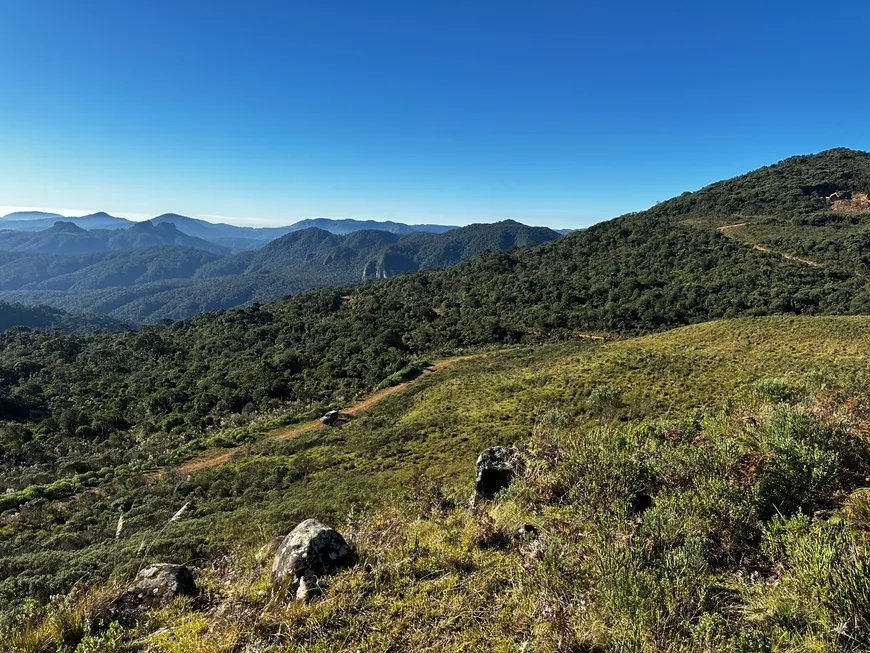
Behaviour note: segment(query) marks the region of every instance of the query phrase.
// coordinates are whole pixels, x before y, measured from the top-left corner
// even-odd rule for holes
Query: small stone
[[[138,615],[150,609],[163,607],[177,597],[184,596],[194,597],[199,593],[192,574],[189,568],[183,565],[161,563],[152,565],[140,571],[132,585],[116,598],[111,609],[114,618],[126,622],[134,621]]]
[[[322,595],[323,589],[317,578],[313,573],[307,572],[291,586],[291,590],[296,600],[307,603],[312,599]]]
[[[529,542],[535,540],[539,537],[539,533],[537,527],[531,524],[522,524],[515,529],[514,538],[520,542]]]

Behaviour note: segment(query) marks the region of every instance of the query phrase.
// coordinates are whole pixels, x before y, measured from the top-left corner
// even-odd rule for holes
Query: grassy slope
[[[542,414],[557,408],[588,425],[598,417],[587,406],[587,397],[596,386],[611,385],[626,390],[625,406],[618,411],[619,419],[674,418],[696,409],[721,407],[738,389],[759,378],[777,376],[799,378],[809,371],[826,370],[848,377],[865,373],[870,349],[870,317],[776,317],[711,322],[635,339],[598,344],[583,342],[506,351],[458,363],[442,373],[425,378],[406,391],[388,398],[369,414],[339,429],[309,433],[287,442],[269,442],[236,459],[229,468],[209,472],[219,477],[236,474],[241,478],[249,467],[261,474],[292,465],[303,456],[309,469],[274,505],[276,514],[293,514],[284,526],[305,514],[310,500],[336,518],[350,500],[366,499],[380,489],[400,489],[418,471],[452,481],[454,485],[469,485],[476,453],[489,445],[513,443],[529,435]],[[241,508],[243,513],[261,513],[263,506]]]
[[[485,446],[523,441],[556,410],[580,433],[590,433],[602,416],[587,401],[596,386],[618,386],[626,391],[624,404],[613,412],[618,421],[683,418],[702,408],[717,409],[758,378],[781,376],[798,385],[813,372],[822,371],[845,386],[860,386],[870,348],[870,317],[773,317],[712,322],[630,340],[602,343],[581,342],[505,351],[461,362],[385,399],[368,414],[339,429],[306,434],[289,441],[256,444],[225,467],[148,486],[108,485],[78,506],[91,516],[102,515],[103,541],[88,552],[90,560],[117,557],[122,573],[132,571],[123,561],[145,540],[155,540],[149,559],[186,556],[199,566],[209,601],[242,600],[247,611],[263,609],[264,563],[238,551],[252,550],[313,514],[340,525],[358,503],[378,503],[429,483],[415,478],[418,472],[446,481],[446,490],[461,499],[470,491],[474,457]],[[339,585],[340,599],[306,608],[294,605],[274,623],[275,614],[254,619],[261,631],[273,633],[275,627],[304,638],[320,627],[330,636],[321,642],[324,651],[366,631],[369,645],[380,647],[412,635],[417,646],[465,650],[464,646],[491,645],[517,628],[515,643],[527,638],[559,647],[559,638],[616,643],[609,628],[626,616],[625,607],[609,607],[616,612],[596,616],[595,633],[583,635],[542,618],[529,591],[573,594],[578,588],[538,586],[556,572],[539,569],[531,585],[516,578],[513,553],[480,549],[480,519],[460,510],[415,524],[406,523],[409,513],[388,508],[356,528],[375,564],[379,561],[399,576],[381,577],[381,590],[370,594],[358,585],[373,582],[366,571]],[[230,632],[199,610],[158,614],[151,626],[172,625],[175,630],[150,640],[161,650],[191,650],[202,645],[205,632],[212,632],[209,649],[228,646],[227,638],[248,637],[250,632]],[[587,547],[568,526],[573,510],[568,504],[556,512],[543,507],[526,515],[578,546]],[[529,504],[521,502],[491,512],[495,530],[522,519]],[[227,570],[215,570],[207,559],[234,544],[236,568],[226,590]],[[156,536],[148,531],[190,499],[188,517]],[[125,535],[119,543],[111,540],[117,505],[130,505]],[[410,537],[430,548],[408,558]],[[406,580],[428,574],[437,580],[426,586]],[[581,583],[564,568],[558,582]],[[459,618],[463,629],[454,632],[449,623]],[[418,623],[433,623],[432,638]],[[7,540],[15,526],[6,526],[0,536]],[[346,610],[364,610],[351,620]],[[520,621],[511,625],[512,610]]]
[[[84,572],[100,576],[113,570],[109,560],[131,560],[142,539],[187,501],[192,502],[188,521],[161,535],[152,555],[204,561],[233,542],[256,544],[314,514],[332,521],[342,520],[353,506],[403,490],[411,477],[420,472],[446,479],[449,485],[469,490],[475,456],[485,446],[510,443],[527,437],[542,414],[555,408],[568,412],[581,425],[593,423],[598,415],[587,406],[587,397],[596,386],[618,386],[626,390],[625,406],[617,411],[619,419],[681,416],[696,408],[720,406],[741,386],[760,377],[790,376],[796,379],[812,370],[829,369],[845,377],[863,374],[870,349],[870,317],[778,317],[714,322],[631,340],[595,344],[588,341],[507,351],[459,363],[440,374],[428,376],[406,391],[390,396],[367,415],[339,429],[309,433],[289,441],[254,444],[225,467],[151,484],[136,478],[110,479],[98,493],[84,493],[76,501],[53,508],[58,514],[42,525],[33,508],[24,507],[28,528],[14,523],[0,530],[0,542],[10,543],[10,569],[27,571],[35,556],[52,557],[44,578],[54,592]],[[129,511],[126,518],[129,538],[115,544],[112,531],[120,506]],[[52,553],[45,553],[44,542],[60,543]]]

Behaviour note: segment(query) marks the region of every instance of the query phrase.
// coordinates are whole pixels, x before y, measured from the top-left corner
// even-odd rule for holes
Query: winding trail
[[[423,370],[419,375],[407,381],[373,393],[366,398],[341,409],[341,415],[353,418],[364,414],[377,404],[396,392],[402,391],[425,377],[443,370],[460,361],[488,357],[490,353],[483,353],[452,357],[438,361]],[[190,474],[224,465],[236,455],[253,444],[249,442],[232,448],[211,450],[173,469],[182,474]],[[326,428],[319,420],[315,419],[274,430],[257,439],[255,442],[288,440],[303,434]],[[603,341],[609,339],[606,335],[587,333],[575,334],[581,338]],[[174,468],[167,468],[154,474],[154,478],[160,478]]]
[[[487,353],[473,355],[461,356],[444,359],[433,364],[411,380],[389,387],[374,393],[366,398],[341,410],[342,415],[350,417],[357,417],[367,412],[376,404],[389,396],[406,388],[427,376],[445,369],[459,361],[475,358],[485,358]],[[223,465],[230,461],[232,457],[251,444],[248,443],[231,448],[210,451],[178,467],[177,472],[184,474],[190,474]],[[273,440],[287,440],[309,432],[327,428],[317,419],[274,430],[259,438],[258,442]],[[161,477],[166,471],[158,473]]]
[[[823,267],[821,263],[782,252],[772,250],[767,247],[749,242],[728,234],[728,231],[740,227],[747,226],[749,223],[744,222],[735,224],[721,226],[716,229],[727,237],[750,246],[755,250],[776,255],[788,260],[799,262],[809,266],[818,268]]]

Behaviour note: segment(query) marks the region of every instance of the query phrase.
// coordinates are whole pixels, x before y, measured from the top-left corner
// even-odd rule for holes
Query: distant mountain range
[[[0,218],[0,231],[37,232],[52,228],[57,222],[70,223],[84,230],[117,230],[128,229],[138,224],[171,224],[187,235],[205,240],[233,251],[258,248],[275,239],[288,233],[314,227],[333,233],[343,235],[362,230],[379,230],[397,234],[424,233],[443,233],[457,228],[453,226],[427,224],[415,225],[385,221],[322,218],[306,219],[290,225],[277,227],[245,227],[221,223],[216,223],[171,213],[161,215],[145,222],[135,222],[101,212],[78,217],[65,217],[58,214],[38,211],[12,213]]]
[[[27,231],[31,232],[40,231],[50,228],[58,221],[70,222],[83,229],[117,229],[128,228],[136,223],[129,220],[112,216],[104,212],[96,213],[78,217],[65,217],[59,214],[35,211],[31,212],[17,212],[9,214],[0,219],[0,230]]]
[[[150,221],[134,223],[130,227],[121,229],[95,229],[87,230],[72,221],[56,221],[52,227],[41,231],[0,231],[0,250],[17,252],[75,254],[117,250],[130,250],[143,247],[166,246],[181,246],[200,249],[221,255],[231,253],[231,249],[203,239],[183,233],[172,223],[155,223]]]
[[[337,234],[347,234],[362,230],[377,230],[386,231],[397,234],[407,234],[419,232],[432,233],[441,233],[458,228],[454,226],[427,224],[413,225],[388,221],[341,219],[315,218],[302,220],[292,225],[294,230],[316,227]]]
[[[482,251],[534,246],[558,238],[560,234],[547,228],[529,227],[513,221],[446,228],[441,233],[423,232],[398,233],[385,230],[355,230],[339,235],[314,226],[286,233],[255,250],[246,249],[232,253],[228,247],[181,230],[185,229],[217,239],[222,228],[259,231],[168,215],[123,229],[87,231],[70,222],[57,222],[52,228],[35,233],[0,231],[0,298],[30,304],[42,304],[81,313],[104,313],[132,323],[185,318],[197,312],[232,307],[252,301],[266,301],[311,288],[391,277],[404,272],[451,266]],[[407,226],[390,223],[397,230]]]

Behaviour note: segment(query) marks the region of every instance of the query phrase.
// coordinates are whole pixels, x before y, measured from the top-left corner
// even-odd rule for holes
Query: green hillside
[[[579,332],[637,334],[722,317],[779,313],[860,313],[868,310],[868,288],[863,278],[829,267],[817,268],[754,250],[710,228],[690,224],[673,206],[696,206],[685,196],[668,205],[620,218],[530,249],[482,254],[448,270],[412,273],[359,287],[310,291],[272,304],[201,316],[169,326],[144,328],[136,333],[59,339],[38,334],[4,334],[0,359],[6,381],[0,389],[0,398],[26,415],[25,423],[40,425],[46,439],[98,433],[100,438],[85,437],[81,450],[87,452],[108,438],[136,444],[128,452],[135,458],[166,457],[159,453],[165,441],[187,442],[199,439],[203,430],[231,419],[240,423],[277,410],[293,412],[344,398],[368,389],[417,358],[457,352],[465,348],[572,339]],[[835,174],[859,177],[869,157],[834,151],[781,164],[782,210],[793,210],[795,191],[827,174],[834,162],[854,167]],[[745,189],[761,173],[751,173],[740,184],[720,183],[717,197],[730,192],[736,211],[754,195]],[[310,238],[326,233],[313,231],[289,236],[311,252]],[[246,287],[224,286],[222,296],[241,301]],[[189,305],[212,295],[182,287]],[[165,297],[157,295],[144,300],[143,310],[157,310]],[[757,182],[767,195],[769,172]],[[458,230],[432,237],[455,239]],[[100,459],[112,462],[112,447]],[[62,425],[56,421],[60,413],[69,416]]]
[[[868,290],[863,278],[826,267],[818,268],[756,251],[710,228],[685,223],[686,217],[663,218],[675,209],[658,206],[646,213],[626,216],[530,249],[482,254],[448,270],[414,273],[352,288],[311,291],[275,303],[200,316],[168,326],[147,327],[133,333],[59,337],[28,333],[6,333],[0,341],[0,364],[4,378],[0,399],[26,427],[62,453],[71,439],[77,469],[94,471],[127,461],[164,463],[178,447],[199,441],[219,424],[244,423],[277,413],[291,416],[364,392],[417,359],[455,353],[465,349],[572,339],[581,332],[631,334],[654,331],[713,318],[776,313],[859,313],[867,310]],[[842,154],[831,152],[800,159],[802,166],[784,162],[782,210],[794,208],[791,188],[817,181]],[[859,175],[868,157],[854,155],[855,168],[837,174]],[[53,457],[44,463],[49,479],[61,469]],[[190,302],[201,300],[200,293],[189,293]],[[148,298],[157,306],[163,297]]]
[[[812,156],[799,156],[730,180],[711,185],[695,193],[687,194],[658,206],[652,211],[670,216],[682,216],[683,222],[708,228],[717,226],[721,233],[737,242],[812,266],[831,268],[831,274],[864,276],[867,270],[870,204],[866,196],[870,190],[870,154],[840,148]]]
[[[312,618],[322,625],[309,650],[340,650],[343,638],[382,648],[411,640],[419,650],[500,650],[501,642],[531,641],[538,650],[565,650],[567,644],[657,651],[657,642],[733,650],[763,650],[780,640],[779,650],[846,650],[819,620],[860,619],[859,606],[836,608],[834,600],[862,601],[832,593],[821,573],[849,573],[799,538],[804,536],[845,548],[859,545],[832,522],[813,525],[783,499],[755,492],[790,491],[769,483],[797,483],[808,506],[860,520],[864,494],[851,494],[870,466],[859,407],[866,396],[870,318],[814,318],[777,317],[713,322],[630,340],[523,347],[461,361],[380,402],[366,415],[341,428],[243,447],[229,465],[186,476],[147,480],[132,469],[116,468],[93,493],[82,478],[75,501],[25,503],[0,532],[4,546],[2,593],[8,603],[30,593],[45,598],[83,575],[121,579],[140,565],[135,554],[143,541],[151,543],[148,558],[199,561],[207,605],[180,604],[121,637],[129,643],[141,637],[160,650],[173,640],[177,650],[220,650],[232,640],[291,646]],[[253,555],[262,544],[311,515],[355,532],[370,569],[335,578],[328,601],[303,606],[270,603],[264,593],[268,562]],[[488,445],[520,443],[535,466],[505,501],[471,511],[466,507],[476,454]],[[497,541],[519,521],[537,524],[545,549],[540,560]],[[805,489],[802,468],[808,456],[838,456],[840,473]],[[641,523],[625,516],[625,500],[638,488],[653,493],[657,504]],[[766,474],[730,486],[727,480],[760,454],[767,457]],[[246,605],[242,631],[211,615],[220,604]],[[565,623],[556,623],[539,612],[541,591],[563,606]],[[783,590],[749,578],[756,570],[783,583]],[[770,521],[764,501],[773,501],[788,519]],[[207,561],[231,553],[229,566],[206,571]],[[164,529],[163,524],[188,501],[185,519]],[[454,602],[435,599],[450,588],[465,587]],[[118,511],[125,514],[124,536],[114,539]],[[845,632],[860,638],[864,622],[848,622]],[[42,636],[51,643],[58,626],[43,626]],[[523,581],[509,581],[520,563]],[[643,574],[631,561],[645,559]],[[771,560],[782,568],[771,577]],[[99,609],[89,602],[74,610]],[[424,618],[429,632],[417,631]]]
[[[0,498],[0,602],[10,606],[68,591],[81,577],[122,579],[145,563],[135,553],[147,542],[148,559],[186,560],[199,569],[208,592],[200,604],[175,607],[120,638],[128,644],[143,636],[157,651],[168,646],[153,632],[167,626],[183,651],[234,648],[232,637],[265,650],[340,650],[346,640],[384,651],[406,641],[425,651],[420,623],[432,624],[430,650],[517,650],[525,640],[536,650],[860,650],[870,644],[870,592],[862,578],[866,506],[861,490],[868,476],[865,416],[870,294],[854,249],[842,248],[816,266],[751,240],[735,224],[771,219],[784,239],[803,219],[818,222],[844,213],[833,193],[865,193],[870,154],[834,150],[787,161],[532,248],[482,253],[446,270],[423,270],[361,285],[308,291],[281,300],[116,334],[68,335],[13,330],[0,335],[1,483],[10,490]],[[267,602],[263,565],[252,552],[310,515],[344,525],[358,536],[367,565],[338,581],[333,599],[306,606]],[[404,378],[428,361],[461,353],[475,357],[425,377],[342,428],[280,440],[268,436],[275,429],[362,397],[391,378]],[[485,446],[515,442],[528,449],[532,470],[501,503],[471,512],[457,499],[468,496],[474,457]],[[517,578],[517,548],[502,538],[517,519],[541,524],[544,549]],[[153,474],[210,448],[243,445],[230,464],[187,475]],[[23,633],[46,638],[43,650],[56,649],[59,628],[35,609]],[[294,236],[314,264],[342,251],[317,244],[335,237],[311,233]],[[656,496],[650,519],[628,519],[625,502],[639,490]],[[212,609],[236,610],[232,592],[246,611],[241,631],[213,620]],[[401,251],[375,261],[375,269],[411,260]],[[306,648],[298,642],[313,619],[321,635]],[[58,608],[51,609],[95,621],[84,607]],[[114,538],[120,512],[129,536]],[[454,590],[458,599],[440,604],[434,598]],[[185,520],[165,524],[185,504]]]

